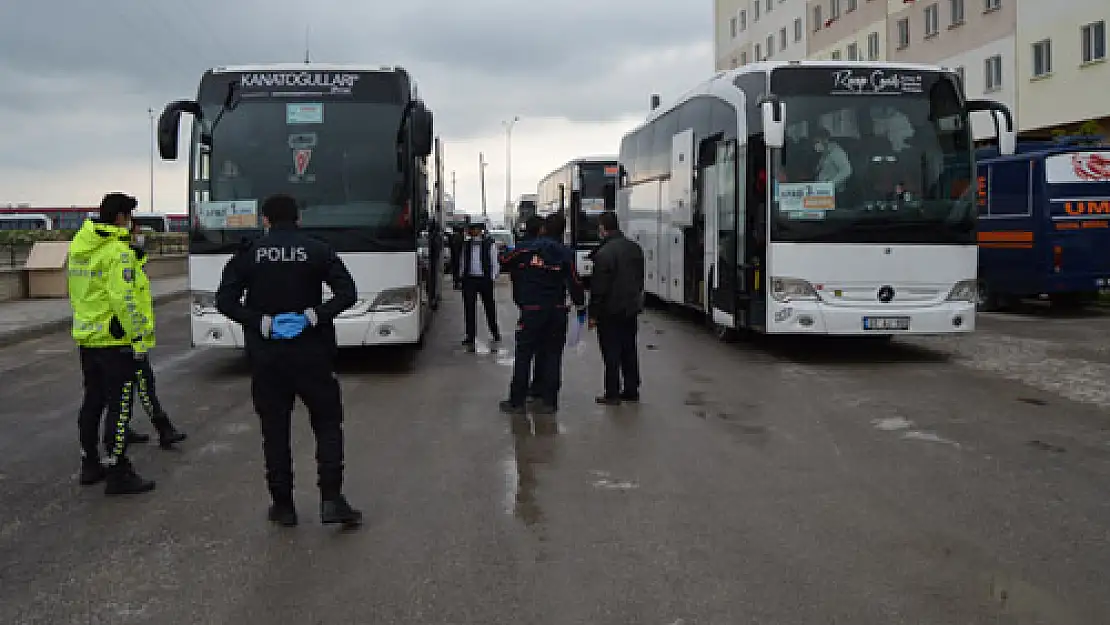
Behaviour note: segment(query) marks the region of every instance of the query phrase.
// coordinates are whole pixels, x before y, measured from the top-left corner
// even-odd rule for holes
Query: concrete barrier
[[[7,301],[23,299],[27,297],[28,291],[26,272],[21,269],[4,268],[0,268],[0,301]]]
[[[0,302],[27,299],[28,295],[28,271],[21,268],[16,269],[0,268]],[[187,255],[181,254],[179,255],[153,256],[148,261],[146,265],[146,273],[151,280],[185,275],[187,271]]]

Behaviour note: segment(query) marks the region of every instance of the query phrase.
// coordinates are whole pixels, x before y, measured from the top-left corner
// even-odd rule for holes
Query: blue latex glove
[[[586,323],[587,313],[587,309],[583,307],[577,310],[577,315],[578,321],[584,325]]]
[[[291,339],[300,335],[309,324],[307,317],[301,313],[285,313],[274,316],[271,332],[271,337],[277,339]]]

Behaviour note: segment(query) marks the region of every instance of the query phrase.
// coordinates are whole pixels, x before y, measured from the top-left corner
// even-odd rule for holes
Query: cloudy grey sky
[[[313,61],[405,66],[413,75],[444,139],[448,171],[456,171],[460,209],[479,212],[478,153],[485,151],[488,207],[498,214],[505,201],[506,138],[501,121],[521,116],[513,134],[512,195],[533,191],[540,176],[576,155],[617,152],[620,136],[643,117],[652,91],[673,97],[712,73],[712,3],[703,0],[304,0],[10,0],[0,3],[0,131],[5,140],[0,155],[0,203],[29,202],[35,205],[93,205],[106,189],[127,189],[149,203],[150,107],[158,113],[168,100],[193,97],[202,72],[211,66],[303,60],[307,27]],[[163,212],[184,212],[186,174],[182,164],[157,162],[154,207]]]

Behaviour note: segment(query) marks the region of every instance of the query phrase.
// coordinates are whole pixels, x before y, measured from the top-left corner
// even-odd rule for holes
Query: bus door
[[[705,204],[706,226],[706,264],[713,267],[708,285],[710,318],[715,326],[733,329],[743,326],[743,309],[740,305],[742,296],[746,296],[743,269],[738,260],[743,258],[744,243],[741,230],[737,228],[737,223],[744,223],[741,204],[738,200],[738,189],[743,187],[737,174],[739,152],[736,140],[721,140],[714,144],[713,162],[706,170],[706,199]]]

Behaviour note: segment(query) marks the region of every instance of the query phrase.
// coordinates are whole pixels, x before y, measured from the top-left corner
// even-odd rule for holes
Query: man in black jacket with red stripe
[[[584,288],[575,275],[573,264],[562,245],[546,237],[539,237],[501,258],[502,267],[511,273],[514,285],[514,298],[520,309],[520,319],[517,326],[514,367],[509,399],[500,403],[501,410],[511,414],[524,414],[534,358],[536,361],[536,375],[540,400],[535,412],[553,414],[558,408],[558,394],[561,383],[561,361],[567,332],[568,312],[566,301],[568,291],[575,306],[582,307],[585,302]]]

